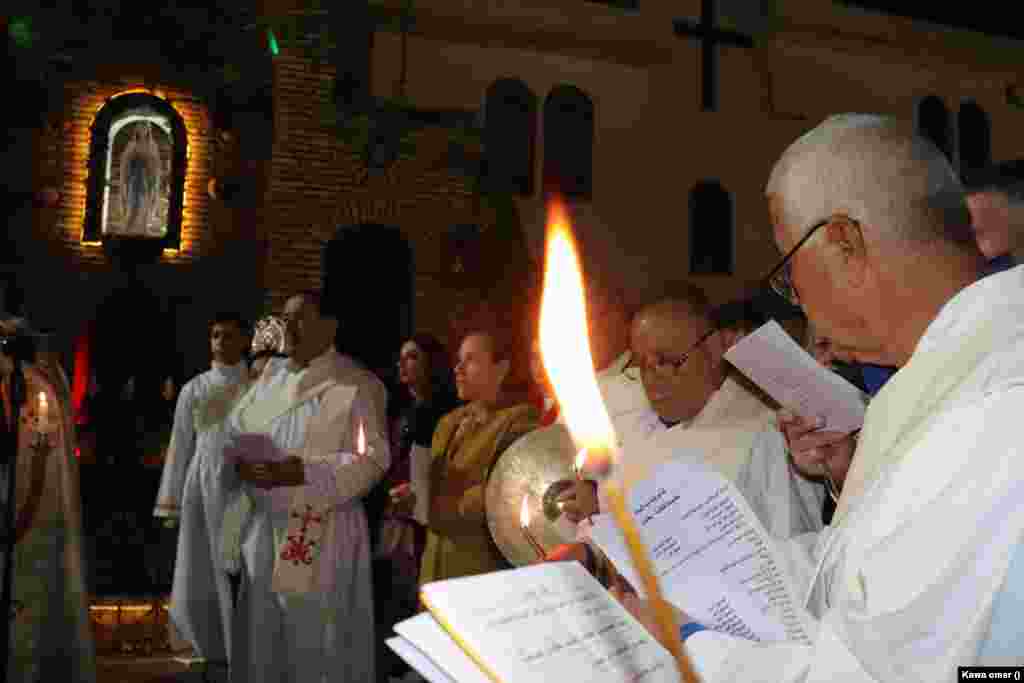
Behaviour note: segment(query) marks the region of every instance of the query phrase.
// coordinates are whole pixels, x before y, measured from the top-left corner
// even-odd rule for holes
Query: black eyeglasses
[[[792,282],[791,269],[791,259],[800,247],[808,241],[819,228],[832,222],[833,218],[827,218],[813,225],[807,232],[791,249],[783,258],[779,264],[765,278],[775,292],[795,306],[800,306],[798,293]]]
[[[667,378],[676,376],[695,351],[719,329],[713,326],[694,343],[687,352],[677,357],[657,354],[655,362],[649,366],[651,372]],[[632,381],[641,380],[642,366],[633,364],[636,359],[635,355],[627,367],[623,370],[623,374]]]

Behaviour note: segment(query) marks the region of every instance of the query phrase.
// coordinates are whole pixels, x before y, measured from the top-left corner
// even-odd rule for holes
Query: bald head
[[[652,407],[663,420],[672,422],[691,419],[701,411],[712,394],[721,386],[724,376],[722,339],[717,335],[706,336],[714,329],[710,321],[710,307],[707,298],[700,289],[691,285],[687,287],[673,286],[673,295],[643,307],[634,318],[631,328],[630,341],[635,363],[639,368],[646,395]]]
[[[963,189],[955,172],[943,154],[930,142],[914,133],[907,124],[891,117],[861,114],[843,114],[830,117],[796,141],[786,150],[773,169],[765,192],[771,199],[775,222],[805,230],[817,222],[835,215],[845,215],[868,227],[866,239],[916,243],[942,241],[968,245],[972,240]]]

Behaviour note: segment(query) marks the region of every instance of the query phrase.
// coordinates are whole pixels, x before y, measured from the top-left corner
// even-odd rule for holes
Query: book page
[[[429,612],[423,612],[394,626],[395,633],[410,643],[436,666],[443,670],[446,676],[459,683],[489,683],[489,679]]]
[[[650,477],[634,486],[628,501],[659,578],[664,597],[701,624],[718,631],[756,641],[788,640],[809,643],[807,614],[795,598],[797,593],[767,532],[732,483],[698,459],[678,457],[655,468]],[[640,595],[643,586],[635,571],[622,533],[610,514],[596,517],[591,537]]]
[[[409,641],[401,637],[393,637],[384,641],[396,654],[429,683],[463,683],[457,679],[451,677],[434,663],[435,662]]]
[[[857,430],[862,426],[866,409],[866,402],[860,390],[837,374],[820,364],[789,335],[773,319],[739,341],[725,353],[724,357],[782,406],[803,417],[823,417],[825,421],[824,430],[850,432]]]
[[[492,680],[507,683],[522,681],[586,681],[590,683],[677,683],[679,679],[672,656],[578,563],[563,562],[542,564],[427,584],[422,589],[422,599],[437,620]]]

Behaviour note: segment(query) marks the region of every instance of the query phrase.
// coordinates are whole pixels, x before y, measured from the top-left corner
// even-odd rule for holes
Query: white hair
[[[799,138],[784,152],[774,167],[765,190],[767,195],[776,195],[782,214],[776,218],[789,227],[809,228],[815,223],[834,215],[846,215],[868,226],[880,237],[915,242],[945,240],[961,243],[973,240],[962,185],[951,165],[934,144],[910,131],[905,123],[891,117],[865,114],[841,114],[832,116]]]

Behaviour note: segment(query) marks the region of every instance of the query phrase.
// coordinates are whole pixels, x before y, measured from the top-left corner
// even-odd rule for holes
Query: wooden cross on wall
[[[717,27],[717,13],[716,0],[701,0],[701,15],[699,23],[677,18],[673,23],[676,36],[683,37],[694,37],[701,41],[702,53],[702,111],[716,111],[718,102],[717,81],[717,46],[722,45],[753,48],[753,37],[738,32]]]

